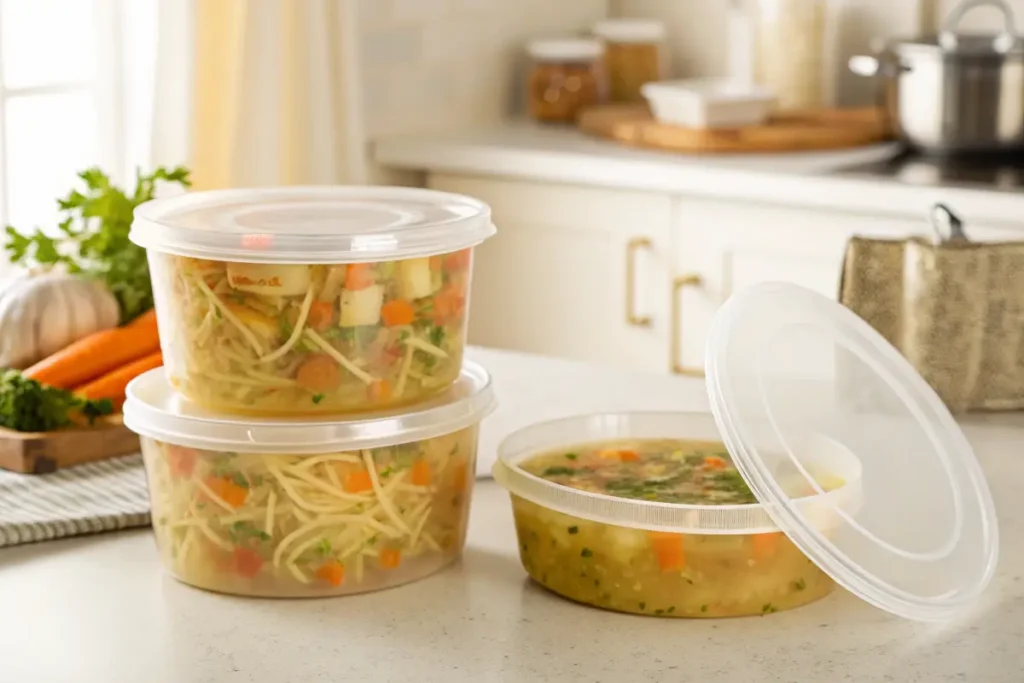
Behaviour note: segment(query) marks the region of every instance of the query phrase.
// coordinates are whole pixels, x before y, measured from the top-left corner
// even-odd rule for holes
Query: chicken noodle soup
[[[430,574],[457,558],[463,546],[474,470],[477,430],[475,426],[451,434],[393,446],[315,455],[263,454],[198,450],[144,437],[143,448],[151,493],[153,525],[160,553],[167,567],[182,581],[205,589],[252,596],[287,597],[339,595],[395,586]]]
[[[739,533],[698,534],[651,531],[597,522],[560,512],[513,495],[513,505],[522,563],[531,577],[542,585],[573,600],[618,611],[674,617],[714,617],[762,614],[799,606],[824,596],[834,588],[831,580],[780,532],[747,534]],[[523,471],[562,486],[617,498],[695,506],[745,506],[757,503],[722,443],[676,439],[635,439],[594,443],[545,452],[517,463]],[[843,485],[840,479],[822,476],[817,483],[827,490]]]
[[[446,388],[457,379],[462,361],[472,249],[447,254],[373,263],[321,264],[242,263],[208,260],[150,252],[165,361],[172,382],[184,395],[211,409],[247,414],[305,414],[356,411],[413,403]]]

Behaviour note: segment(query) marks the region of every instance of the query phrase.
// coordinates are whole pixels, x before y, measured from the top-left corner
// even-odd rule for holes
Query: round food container
[[[527,51],[533,63],[527,82],[527,98],[530,115],[536,120],[544,122],[573,123],[583,109],[599,103],[603,98],[605,87],[602,65],[603,45],[598,40],[575,38],[536,40],[528,44]]]
[[[998,526],[990,493],[969,443],[940,399],[903,357],[863,320],[833,301],[795,285],[773,283],[750,287],[731,297],[716,316],[708,340],[706,367],[711,414],[625,413],[590,415],[536,424],[512,434],[501,445],[493,476],[510,492],[524,569],[539,584],[575,601],[618,611],[673,617],[712,617],[765,614],[806,604],[827,595],[836,583],[877,607],[914,620],[946,620],[972,607],[992,578],[998,555]]]
[[[465,344],[473,247],[495,233],[488,206],[468,197],[422,189],[379,187],[298,187],[194,193],[145,203],[136,209],[130,239],[147,248],[165,365],[172,385],[195,402],[216,411],[259,416],[338,414],[381,409],[414,403],[446,389],[458,378]]]
[[[496,406],[488,374],[480,367],[468,362],[455,386],[415,410],[386,412],[351,421],[234,419],[214,415],[175,394],[160,370],[149,371],[128,385],[124,424],[140,435],[151,499],[153,529],[162,561],[175,578],[199,588],[248,596],[279,597],[313,597],[345,595],[392,587],[426,577],[459,558],[463,549],[474,476],[479,422]]]

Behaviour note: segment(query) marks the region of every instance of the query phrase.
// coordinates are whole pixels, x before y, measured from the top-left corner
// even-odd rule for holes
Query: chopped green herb
[[[540,475],[544,477],[559,476],[565,475],[570,476],[577,472],[572,468],[560,466],[553,466],[545,469]]]
[[[313,404],[319,404],[324,398],[325,397],[323,393],[318,393],[313,395],[312,400]]]
[[[766,603],[762,609],[762,613],[765,614],[776,612],[778,610],[770,603]]]
[[[793,588],[793,589],[797,591],[801,591],[806,588],[806,584],[805,579],[801,578],[791,583]]]
[[[644,602],[640,602],[639,605],[639,609],[642,610],[646,610],[646,603]]]
[[[570,460],[575,460],[579,457],[577,453],[566,453],[564,457]]]
[[[321,333],[321,336],[325,339],[329,340],[340,339],[342,335],[342,330],[337,327],[332,327]]]
[[[672,614],[675,610],[675,606],[671,606],[667,608],[667,612],[668,614]]]
[[[236,471],[231,477],[234,483],[240,487],[248,489],[250,486],[249,482],[242,473]]]
[[[660,608],[655,610],[655,615],[661,615],[665,613],[665,610]]]
[[[702,613],[706,613],[708,610],[708,605],[706,604],[702,604],[700,610]]]
[[[592,551],[588,548],[583,548],[581,551],[581,557],[585,558],[589,558],[593,556],[593,555]]]
[[[231,540],[236,544],[244,544],[248,539],[255,538],[261,541],[267,541],[271,540],[271,536],[262,530],[257,528],[247,521],[237,521],[231,525],[228,534]]]
[[[317,550],[321,556],[325,557],[329,556],[332,552],[332,547],[330,541],[325,538],[321,539],[317,545]]]
[[[579,530],[577,526],[571,526],[569,527],[568,528],[568,533],[571,534],[577,534]]]
[[[445,336],[445,331],[443,327],[434,325],[429,333],[429,342],[438,347],[442,347]]]

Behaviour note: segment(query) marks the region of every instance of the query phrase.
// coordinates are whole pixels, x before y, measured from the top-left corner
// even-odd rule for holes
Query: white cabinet
[[[499,233],[476,250],[468,339],[474,344],[565,357],[597,363],[665,372],[668,361],[668,320],[672,217],[672,201],[668,196],[532,182],[433,175],[428,179],[430,187],[471,195],[490,204]]]

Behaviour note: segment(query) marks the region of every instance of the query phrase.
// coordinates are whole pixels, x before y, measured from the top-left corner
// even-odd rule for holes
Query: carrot
[[[381,317],[385,325],[391,326],[410,325],[415,319],[415,312],[413,306],[407,301],[403,299],[395,299],[384,304],[381,309]]]
[[[470,264],[472,251],[470,247],[457,252],[451,253],[444,256],[444,264],[447,269],[452,270],[461,270],[466,268]]]
[[[460,290],[450,285],[437,293],[434,298],[434,320],[435,324],[443,324],[461,316],[464,310],[465,304],[465,298]]]
[[[236,571],[243,577],[251,578],[257,575],[260,571],[264,562],[262,557],[254,550],[247,548],[235,548],[233,551],[234,562]]]
[[[341,585],[344,577],[344,565],[334,559],[321,565],[317,570],[315,574],[317,578],[321,579],[336,587]]]
[[[213,493],[226,503],[233,508],[241,507],[245,502],[249,493],[248,489],[240,485],[231,479],[227,477],[210,476],[205,479],[205,483]]]
[[[336,391],[341,384],[342,379],[340,370],[336,361],[326,354],[311,354],[298,368],[296,374],[296,380],[299,386],[316,393]]]
[[[710,470],[723,470],[726,466],[725,460],[716,456],[709,456],[704,458],[703,464]]]
[[[400,565],[401,559],[401,554],[400,550],[394,549],[383,549],[380,553],[379,562],[380,566],[385,569],[395,569]]]
[[[766,533],[756,534],[751,537],[753,549],[753,555],[754,559],[763,561],[771,558],[777,551],[782,536],[782,532]]]
[[[151,310],[125,326],[97,332],[80,340],[44,359],[24,371],[23,375],[47,385],[67,389],[77,386],[140,358],[153,354],[160,349],[155,313]]]
[[[319,301],[314,301],[311,306],[308,318],[309,325],[318,331],[322,332],[327,330],[333,324],[335,309],[331,302]]]
[[[417,459],[413,464],[411,468],[411,483],[416,486],[430,486],[432,475],[429,463],[423,459]]]
[[[649,538],[661,571],[681,571],[685,566],[685,555],[683,547],[683,538],[681,534],[658,532],[649,532]]]
[[[440,256],[433,256],[429,258],[429,267],[432,272],[438,272],[442,270],[443,264],[443,258]]]
[[[118,409],[125,399],[125,389],[131,380],[149,370],[159,367],[163,364],[162,352],[157,352],[131,362],[92,380],[88,383],[74,389],[74,393],[89,399],[94,400],[110,398]]]
[[[355,263],[349,265],[347,269],[345,281],[345,289],[354,290],[360,290],[372,286],[375,282],[372,270],[372,264],[368,263]]]
[[[391,395],[391,384],[385,379],[378,379],[369,385],[368,391],[370,400],[374,402],[383,402],[388,400]]]
[[[633,462],[639,460],[639,455],[636,451],[630,450],[619,450],[619,457],[620,461],[625,462]]]
[[[468,481],[468,465],[464,461],[453,465],[453,477],[452,488],[457,493],[461,493],[466,490]]]
[[[344,490],[349,493],[360,493],[372,490],[372,481],[369,473],[363,469],[359,471],[352,472],[345,476],[343,486]]]
[[[173,476],[181,478],[191,477],[198,455],[196,450],[190,448],[172,445],[168,445],[166,455],[169,468]]]

